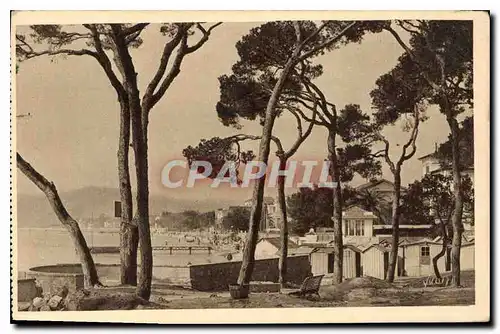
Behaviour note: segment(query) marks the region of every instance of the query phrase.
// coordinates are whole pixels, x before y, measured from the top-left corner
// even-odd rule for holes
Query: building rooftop
[[[406,225],[402,224],[404,225],[399,225],[399,229],[428,229],[432,228],[433,225],[428,224],[412,225]],[[375,230],[380,229],[392,229],[392,225],[388,224],[390,225],[373,225],[373,229]]]
[[[356,205],[352,205],[354,206],[350,206],[347,210],[342,213],[343,218],[363,218],[361,219],[370,218],[376,218],[376,217],[372,212],[364,210],[358,206]]]
[[[371,180],[368,182],[360,185],[356,187],[356,191],[357,189],[358,191],[370,188],[375,187],[379,185],[384,183],[393,186],[393,182],[390,181],[386,179],[382,178],[382,179]]]
[[[437,158],[437,154],[436,152],[432,152],[432,153],[427,154],[418,158],[418,160],[432,159],[436,159]]]
[[[275,247],[279,249],[281,248],[281,244],[280,237],[264,237],[259,240],[259,242],[264,241],[266,241],[273,245]],[[292,240],[288,239],[288,248],[297,248],[300,246]]]

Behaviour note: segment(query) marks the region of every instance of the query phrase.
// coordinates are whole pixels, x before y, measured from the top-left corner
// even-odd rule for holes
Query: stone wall
[[[38,284],[42,288],[44,293],[55,294],[63,287],[67,287],[70,292],[74,292],[84,287],[84,278],[82,273],[74,272],[68,272],[69,270],[65,272],[55,271],[60,269],[62,271],[66,271],[59,266],[53,266],[53,268],[54,272],[50,272],[46,269],[50,266],[34,268],[28,272],[26,272],[26,277],[29,278],[35,279]],[[41,270],[36,270],[39,268]]]
[[[36,279],[37,283],[42,287],[44,292],[51,293],[56,293],[61,287],[65,286],[71,291],[75,291],[83,288],[83,273],[79,264],[60,264],[58,265],[49,265],[32,268],[27,272],[18,272],[19,279]],[[153,281],[159,283],[166,283],[176,285],[189,286],[189,268],[186,266],[153,266]],[[106,285],[116,285],[120,283],[120,265],[116,264],[96,264],[96,267],[100,282]]]
[[[35,297],[39,296],[41,291],[37,288],[35,281],[35,279],[18,279],[17,282],[17,298],[18,302],[31,302]]]
[[[193,265],[190,266],[190,278],[191,288],[201,291],[227,291],[228,285],[236,283],[239,273],[241,265],[241,261],[233,261],[220,263]],[[311,275],[311,266],[307,255],[301,255],[297,256],[290,256],[287,260],[287,281],[297,284],[301,284],[306,277]],[[279,275],[278,268],[278,258],[256,259],[251,281],[257,281],[278,282]]]

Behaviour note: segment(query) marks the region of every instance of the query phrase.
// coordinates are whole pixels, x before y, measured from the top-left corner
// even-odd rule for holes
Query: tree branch
[[[17,168],[31,181],[45,194],[54,211],[63,225],[68,225],[68,219],[72,218],[66,210],[60,199],[55,186],[53,182],[51,182],[38,172],[26,161],[22,157],[19,153],[16,153]]]
[[[298,137],[290,149],[286,152],[284,154],[285,159],[288,159],[295,154],[298,149],[303,142],[308,138],[311,133],[314,126],[315,121],[317,113],[316,108],[314,108],[312,120],[312,122],[309,122],[309,125],[305,133],[302,133],[302,125],[301,118],[295,113],[291,110],[292,114],[296,117],[297,123],[298,133]]]
[[[399,35],[391,26],[388,26],[383,29],[385,29],[391,33],[398,43],[410,57],[410,58],[414,62],[419,65],[421,65],[419,61],[411,49],[404,42]],[[423,71],[422,75],[429,85],[438,92],[441,92],[441,87],[431,80],[427,72]]]
[[[149,23],[138,23],[140,24],[135,24],[135,25],[125,29],[123,29],[122,33],[127,36],[133,34],[140,32],[139,33],[149,25]]]
[[[414,122],[412,130],[410,137],[407,142],[403,145],[403,148],[401,156],[398,162],[398,165],[400,165],[405,161],[411,159],[415,153],[416,151],[416,142],[418,135],[418,131],[420,119],[419,114],[419,106],[415,104],[414,109]],[[411,146],[411,150],[409,154],[406,154],[407,149]]]
[[[324,42],[307,52],[303,54],[299,57],[298,62],[302,61],[308,58],[317,52],[333,44],[342,38],[346,32],[357,24],[358,22],[355,21],[347,26],[343,30],[333,37]],[[315,31],[310,37],[312,38],[316,33]],[[323,29],[323,26],[319,28]],[[308,40],[307,38],[306,41]]]
[[[145,101],[142,103],[147,103],[147,110],[151,109],[163,96],[175,78],[180,72],[180,68],[183,59],[186,54],[187,42],[187,38],[188,38],[187,34],[183,36],[173,64],[170,70],[161,84],[159,88],[156,93],[151,96],[150,101]]]
[[[173,38],[169,42],[165,44],[158,69],[150,82],[147,87],[143,99],[143,103],[147,102],[154,96],[154,92],[161,80],[164,75],[169,61],[172,53],[186,35],[189,28],[183,25],[178,24],[177,27],[177,31]]]
[[[39,52],[33,52],[25,53],[24,56],[28,59],[29,59],[44,55],[61,55],[61,54],[78,56],[87,55],[96,58],[97,55],[93,52],[87,49],[76,50],[66,49],[61,49],[59,50],[46,50]]]
[[[104,50],[100,39],[100,35],[95,25],[85,25],[91,32],[97,53],[97,57],[96,58],[103,69],[108,78],[110,82],[114,88],[117,94],[122,100],[126,98],[126,92],[123,86],[115,74],[112,68],[112,65],[109,59]]]
[[[212,31],[214,29],[223,23],[219,22],[213,25],[207,30],[199,23],[196,24],[196,27],[201,31],[203,35],[201,39],[194,45],[190,47],[187,47],[186,53],[188,54],[196,51],[200,48],[207,42]]]
[[[383,156],[391,171],[394,175],[396,172],[396,168],[390,157],[389,152],[390,144],[388,140],[380,134],[378,136],[379,140],[380,140],[385,143],[385,147],[383,150]]]

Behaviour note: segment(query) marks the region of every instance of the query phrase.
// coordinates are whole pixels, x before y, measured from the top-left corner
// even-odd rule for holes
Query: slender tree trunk
[[[280,233],[280,245],[281,245],[279,261],[279,282],[283,288],[285,287],[286,281],[287,265],[288,243],[288,231],[287,212],[285,190],[285,176],[280,175],[278,178],[278,199],[280,211],[281,220]],[[284,171],[286,168],[286,164],[287,160],[280,156],[280,171]]]
[[[90,288],[96,285],[100,285],[96,268],[91,254],[84,237],[79,227],[78,222],[71,217],[64,206],[59,196],[55,185],[40,174],[27,162],[17,152],[17,166],[25,176],[27,176],[46,196],[52,208],[59,220],[69,232],[80,260],[84,277],[84,288]]]
[[[446,227],[443,221],[440,222],[441,228],[441,235],[443,239],[443,243],[442,248],[440,252],[434,256],[432,260],[433,264],[434,273],[437,278],[440,279],[442,278],[439,271],[438,264],[439,259],[443,257],[446,253],[448,244],[448,236],[446,232]]]
[[[257,180],[255,184],[252,199],[253,204],[252,206],[249,224],[249,230],[247,234],[247,238],[243,252],[242,263],[237,283],[241,285],[248,284],[251,278],[254,266],[255,256],[255,249],[258,237],[259,224],[261,219],[265,181],[265,173],[264,176]],[[291,56],[287,63],[274,87],[266,108],[266,112],[259,149],[258,161],[263,163],[267,166],[270,148],[270,144],[274,122],[276,117],[275,108],[282,90],[283,86],[290,71],[295,64],[295,60],[300,50],[297,48]]]
[[[122,102],[120,114],[120,123],[119,142],[117,155],[118,159],[118,168],[121,208],[120,243],[120,257],[121,271],[120,276],[121,284],[132,285],[137,285],[137,261],[138,239],[138,231],[132,220],[133,214],[132,195],[129,168],[129,154],[130,132],[130,113],[129,106]]]
[[[392,227],[392,240],[387,277],[387,281],[392,282],[394,281],[397,263],[398,258],[399,238],[399,232],[400,210],[401,186],[401,182],[400,169],[397,167],[394,173],[394,194],[392,206],[392,217],[391,221]]]
[[[463,196],[461,186],[460,159],[459,144],[459,127],[456,118],[451,116],[451,112],[447,112],[447,121],[451,131],[452,158],[453,180],[454,207],[453,211],[452,218],[453,235],[452,242],[451,265],[452,273],[452,285],[457,287],[461,285],[460,278],[460,260],[461,244],[463,229],[462,219],[463,207]]]
[[[138,281],[137,292],[139,296],[147,300],[150,298],[151,289],[153,262],[149,216],[149,192],[147,142],[147,138],[144,134],[141,119],[141,110],[137,104],[137,108],[132,109],[132,126],[133,144],[135,156],[135,161],[137,184],[137,190],[136,201],[137,205],[136,218],[140,248],[140,254],[141,258],[139,282]]]
[[[127,93],[129,108],[131,115],[131,124],[135,162],[135,167],[137,183],[136,206],[136,213],[135,218],[138,228],[141,262],[139,280],[137,287],[137,294],[144,299],[148,300],[151,293],[151,289],[153,262],[150,230],[149,221],[149,198],[147,140],[147,124],[143,120],[145,110],[141,109],[141,102],[137,80],[137,74],[120,26],[118,25],[111,25],[113,35],[112,37],[115,42],[117,58],[118,62],[121,66],[125,78],[124,87]]]
[[[327,142],[330,165],[330,175],[333,182],[336,182],[332,192],[333,210],[332,214],[333,228],[333,237],[334,259],[333,274],[334,282],[338,284],[342,282],[343,276],[343,244],[342,221],[342,211],[343,207],[342,202],[342,193],[340,179],[340,173],[337,159],[336,148],[336,132],[330,129],[328,135],[328,142]]]

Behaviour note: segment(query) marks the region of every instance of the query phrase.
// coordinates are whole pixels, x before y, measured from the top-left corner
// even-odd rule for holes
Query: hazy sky
[[[116,154],[118,138],[119,112],[115,93],[95,60],[89,57],[78,57],[56,58],[40,57],[22,63],[17,78],[17,100],[18,114],[30,113],[33,117],[18,119],[17,128],[18,151],[62,191],[92,186],[118,187]],[[149,131],[149,168],[151,192],[191,198],[248,197],[251,190],[215,191],[207,187],[192,189],[166,189],[160,183],[161,168],[171,159],[182,158],[182,149],[189,145],[196,145],[201,138],[220,137],[242,132],[260,135],[261,130],[257,122],[245,122],[242,130],[225,127],[217,119],[215,105],[219,98],[218,76],[229,73],[232,64],[238,59],[234,44],[256,24],[248,23],[227,23],[216,29],[206,44],[197,52],[185,58],[180,73],[164,97],[151,112]],[[339,108],[348,103],[360,104],[364,111],[371,112],[370,93],[377,78],[392,68],[403,51],[388,32],[367,36],[361,44],[349,45],[317,59],[324,67],[324,75],[316,81],[330,100]],[[427,113],[431,118],[422,125],[417,144],[417,155],[403,166],[403,182],[407,183],[421,177],[421,166],[417,158],[434,150],[434,143],[445,141],[449,131],[443,116],[432,107]],[[132,52],[142,93],[157,67],[165,38],[158,31],[158,25],[152,25],[143,32],[144,43],[141,48]],[[322,160],[326,157],[326,132],[321,128],[315,128],[312,134],[295,155],[297,159],[312,158]],[[285,147],[289,147],[296,135],[296,127],[293,118],[285,116],[277,120],[274,133],[282,139]],[[397,126],[384,131],[393,144],[405,141],[408,135]],[[37,189],[23,176],[19,174],[18,189],[21,193],[38,193]],[[392,176],[384,164],[384,177],[391,180]],[[400,154],[399,147],[393,146],[395,154]]]

